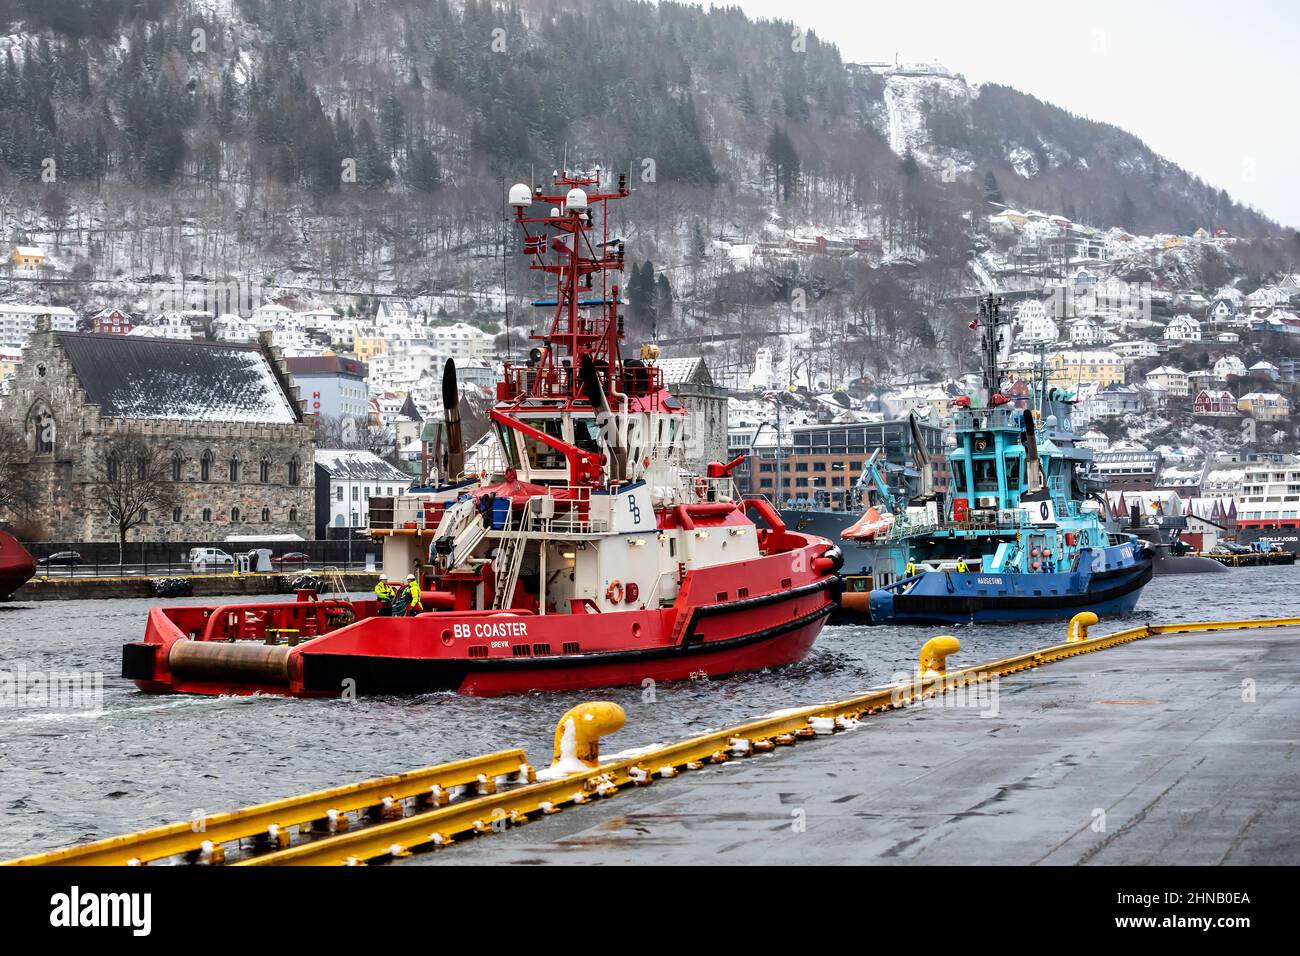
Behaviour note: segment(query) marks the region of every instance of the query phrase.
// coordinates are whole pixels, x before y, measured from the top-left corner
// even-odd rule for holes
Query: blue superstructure
[[[956,446],[948,455],[952,479],[948,495],[897,515],[892,529],[871,542],[873,566],[868,604],[870,622],[994,622],[1067,618],[1084,609],[1111,615],[1131,612],[1152,572],[1151,550],[1133,534],[1108,532],[1103,522],[1105,509],[1095,482],[1086,475],[1092,452],[1077,445],[1070,421],[1073,394],[1048,386],[1044,370],[1028,408],[1018,409],[998,390],[997,355],[1000,329],[999,300],[990,297],[980,304],[984,331],[986,399],[978,408],[967,398],[957,399],[953,412]],[[864,601],[844,600],[845,617],[861,616]],[[1098,499],[1095,507],[1084,508],[1089,499]]]

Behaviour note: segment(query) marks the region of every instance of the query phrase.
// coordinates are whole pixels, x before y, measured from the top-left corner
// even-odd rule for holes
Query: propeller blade
[[[464,472],[464,450],[459,403],[459,393],[454,359],[447,358],[442,379],[442,394],[445,422],[445,437],[447,460],[447,473],[444,477],[444,481],[456,481]]]

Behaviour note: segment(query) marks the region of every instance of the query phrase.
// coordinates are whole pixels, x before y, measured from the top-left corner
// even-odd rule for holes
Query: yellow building
[[[27,246],[14,246],[11,250],[9,261],[10,265],[17,268],[36,269],[43,265],[45,261],[45,254],[39,248]]]
[[[1278,393],[1267,393],[1253,392],[1242,396],[1238,402],[1238,408],[1257,420],[1268,421],[1282,420],[1288,418],[1290,413],[1289,403],[1286,397]]]
[[[352,350],[359,360],[368,362],[376,356],[382,354],[386,351],[386,340],[379,336],[364,336],[359,334],[354,337]]]
[[[1049,387],[1073,389],[1083,384],[1094,383],[1100,388],[1113,384],[1122,384],[1125,380],[1125,366],[1123,358],[1116,353],[1108,350],[1068,350],[1049,353],[1046,357]],[[1028,352],[1020,352],[1011,355],[1004,370],[1008,375],[1034,381],[1038,370],[1038,355]]]

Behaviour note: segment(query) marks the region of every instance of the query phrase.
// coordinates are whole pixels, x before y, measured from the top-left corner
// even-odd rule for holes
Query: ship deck
[[[805,745],[715,766],[464,844],[454,852],[417,855],[408,864],[527,863],[665,864],[898,863],[929,864],[1300,864],[1300,838],[1293,824],[1300,812],[1300,767],[1295,752],[1300,733],[1300,626],[1163,636],[1001,679],[996,717],[972,708],[915,708],[876,715],[851,731]]]

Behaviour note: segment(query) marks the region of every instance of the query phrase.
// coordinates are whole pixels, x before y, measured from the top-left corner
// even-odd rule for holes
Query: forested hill
[[[407,0],[0,0],[0,22],[9,23],[0,71],[0,162],[9,180],[35,181],[51,156],[66,183],[213,184],[237,180],[279,182],[325,198],[349,184],[339,175],[342,159],[353,156],[361,188],[428,194],[444,184],[550,168],[563,154],[638,170],[650,158],[658,181],[725,191],[764,185],[806,210],[828,191],[860,204],[887,202],[906,182],[891,137],[887,83],[878,74],[847,69],[834,45],[783,23],[749,21],[739,10],[623,0],[542,0],[508,3]],[[971,91],[964,85],[921,98],[928,143],[918,153],[923,174],[940,181],[944,158],[955,157],[959,175],[951,190],[977,192],[992,171],[1007,201],[1072,209],[1081,219],[1143,231],[1180,230],[1193,223],[1249,234],[1270,230],[1271,224],[1151,153],[1138,139],[998,86]],[[782,163],[771,161],[773,133],[788,135],[800,175],[781,189]]]

